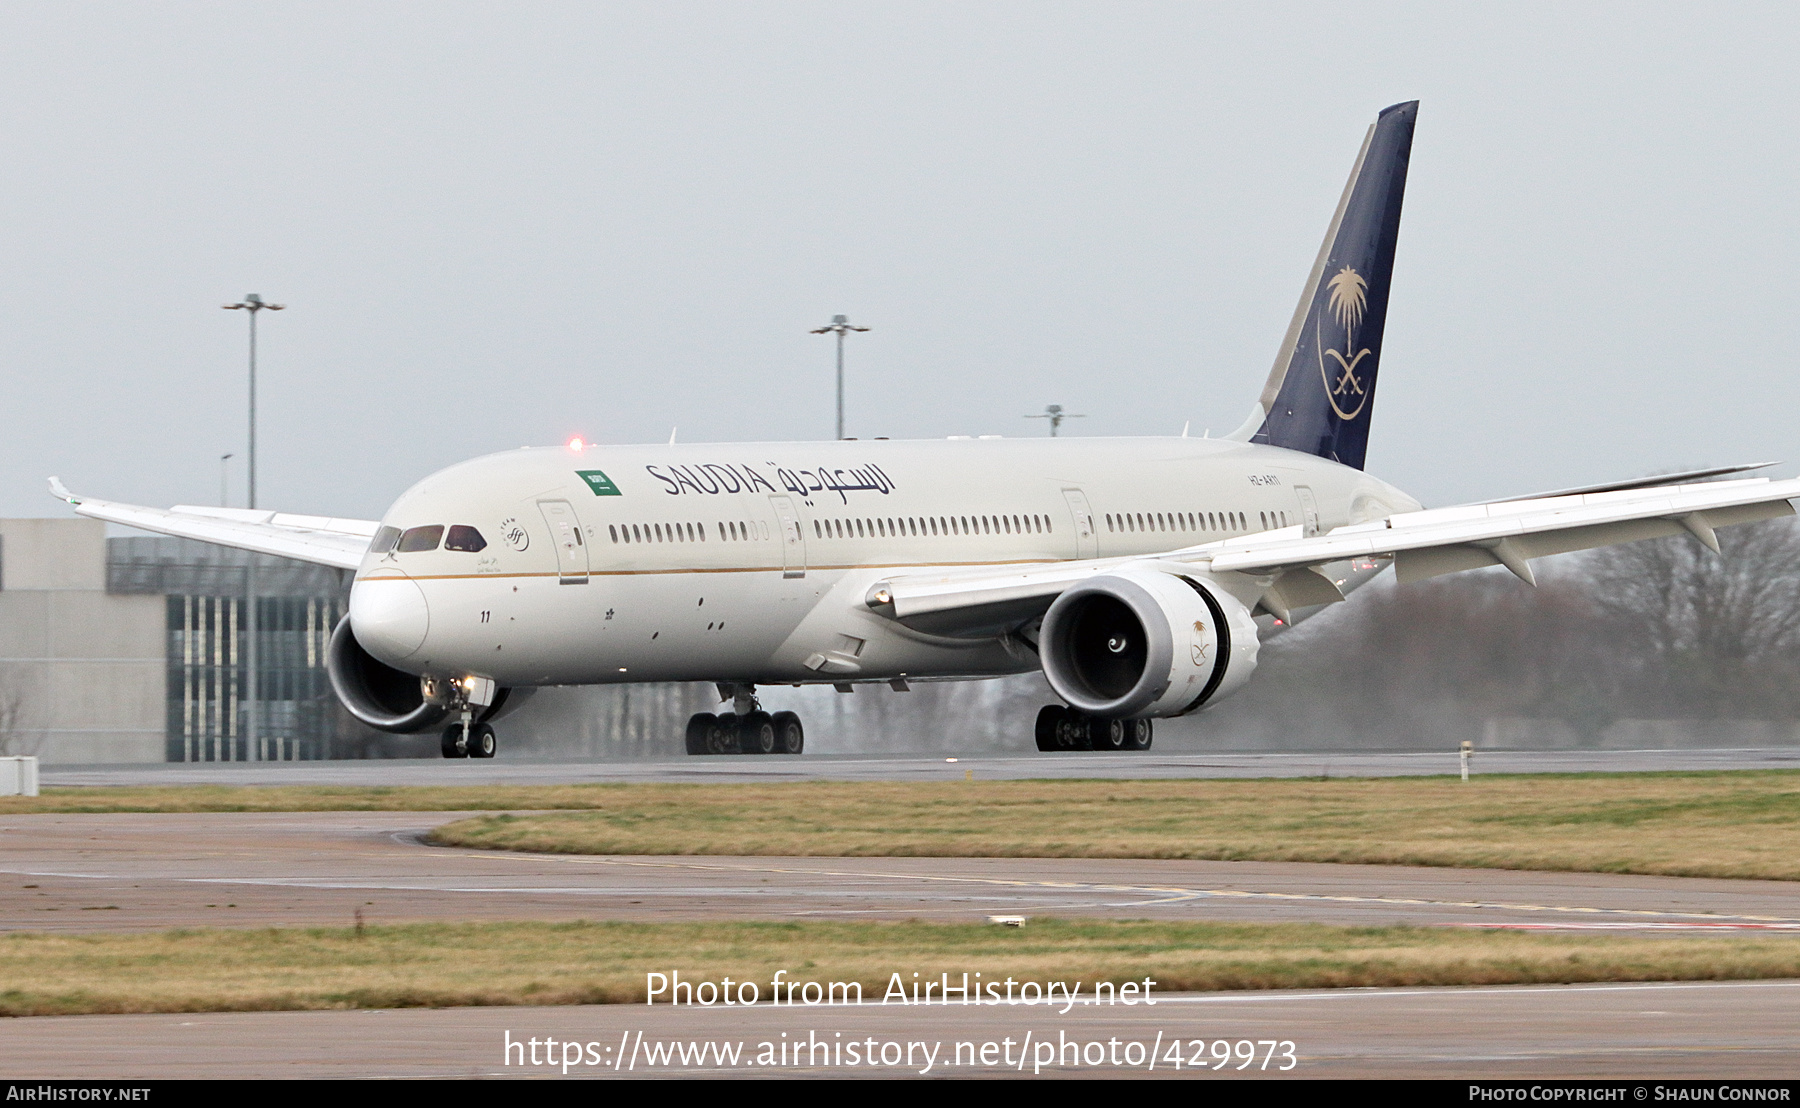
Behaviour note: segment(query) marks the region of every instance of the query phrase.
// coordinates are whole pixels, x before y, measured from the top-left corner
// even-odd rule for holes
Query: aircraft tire
[[[685,733],[685,749],[688,756],[709,754],[708,744],[712,733],[719,725],[718,717],[710,713],[697,713],[688,720]]]
[[[732,714],[722,714],[714,718],[714,724],[707,729],[704,753],[715,755],[729,755],[739,753],[739,717]]]
[[[440,745],[441,753],[444,758],[463,758],[468,756],[468,747],[464,735],[464,727],[459,723],[450,725],[443,732]]]
[[[473,726],[470,740],[467,745],[467,757],[489,759],[494,758],[497,748],[497,737],[493,727],[485,723],[478,723]]]
[[[1093,739],[1092,748],[1098,751],[1114,752],[1127,749],[1129,744],[1129,735],[1133,730],[1132,721],[1113,719],[1095,719],[1090,721],[1090,731]]]
[[[1127,748],[1136,751],[1146,751],[1151,748],[1153,739],[1153,721],[1147,719],[1131,720],[1127,744]]]
[[[738,728],[739,753],[763,755],[775,753],[778,748],[776,728],[772,717],[767,712],[755,711],[740,718]]]
[[[1092,718],[1070,709],[1063,720],[1059,721],[1056,733],[1056,746],[1058,750],[1069,751],[1084,751],[1093,749],[1092,734],[1096,722]]]
[[[790,711],[774,713],[772,718],[776,737],[776,752],[788,755],[800,755],[804,748],[804,730],[799,715]]]
[[[1041,752],[1051,752],[1058,749],[1057,741],[1058,725],[1069,715],[1069,710],[1062,705],[1052,704],[1041,708],[1037,716],[1035,726],[1035,740],[1037,750]]]

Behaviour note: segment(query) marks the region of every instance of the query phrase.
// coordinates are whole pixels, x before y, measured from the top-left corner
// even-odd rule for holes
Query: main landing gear
[[[801,754],[804,746],[804,729],[796,712],[784,711],[771,714],[761,710],[752,686],[720,685],[721,694],[733,700],[733,711],[721,714],[701,713],[691,716],[686,727],[686,752],[690,755],[763,754]]]
[[[1036,723],[1036,742],[1038,751],[1139,751],[1151,749],[1153,735],[1152,721],[1146,719],[1126,720],[1097,718],[1062,705],[1048,705],[1040,710]]]

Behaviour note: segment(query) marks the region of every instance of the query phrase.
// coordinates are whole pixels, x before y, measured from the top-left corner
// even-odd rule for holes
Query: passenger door
[[[784,578],[805,578],[807,565],[804,535],[797,511],[790,497],[780,494],[769,497],[778,516],[779,534],[783,558]]]
[[[556,552],[560,584],[587,584],[589,565],[588,555],[580,523],[571,504],[565,500],[542,500],[537,503],[549,527]]]

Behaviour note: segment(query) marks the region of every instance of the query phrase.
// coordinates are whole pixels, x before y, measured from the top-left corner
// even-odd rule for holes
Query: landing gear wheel
[[[772,718],[767,712],[755,711],[738,718],[738,746],[741,754],[774,754],[777,748],[776,728]]]
[[[789,711],[783,711],[774,714],[772,718],[776,740],[776,752],[791,755],[800,755],[804,750],[804,733],[801,721],[796,713]]]
[[[1153,722],[1148,719],[1130,720],[1127,745],[1128,749],[1140,751],[1150,750],[1152,744],[1153,734]]]
[[[1133,729],[1133,721],[1114,719],[1095,719],[1089,724],[1093,739],[1093,749],[1111,752],[1127,749],[1128,744],[1128,735]]]
[[[464,727],[459,723],[450,725],[443,733],[440,747],[443,758],[463,758],[468,756],[468,746],[465,736]]]
[[[1048,752],[1060,749],[1057,743],[1058,729],[1062,722],[1069,714],[1069,710],[1063,706],[1053,704],[1044,706],[1037,715],[1035,730],[1036,747],[1041,752]]]
[[[471,736],[467,745],[467,757],[489,759],[494,757],[497,747],[497,737],[493,727],[485,723],[478,723],[472,726]]]
[[[701,755],[714,752],[708,749],[711,733],[718,728],[718,717],[710,713],[701,713],[691,716],[687,723],[685,734],[685,747],[687,755]]]
[[[739,753],[737,717],[730,715],[712,717],[713,722],[706,732],[704,753],[715,755],[726,755]]]
[[[1091,730],[1094,722],[1088,717],[1069,709],[1062,718],[1057,721],[1054,738],[1056,750],[1063,751],[1087,750],[1092,749]]]

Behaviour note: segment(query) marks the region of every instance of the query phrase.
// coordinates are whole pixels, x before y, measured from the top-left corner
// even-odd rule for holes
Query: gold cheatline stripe
[[[631,570],[589,571],[584,574],[566,575],[556,572],[473,574],[402,574],[387,576],[357,576],[356,581],[370,581],[558,578],[569,576],[603,577],[618,576],[782,572],[787,570],[782,566],[699,568],[652,570]],[[941,567],[959,567],[1056,564],[1080,559],[1028,559],[998,562],[992,561],[872,564],[810,565],[804,567],[807,572],[821,571],[867,569],[923,569]]]

